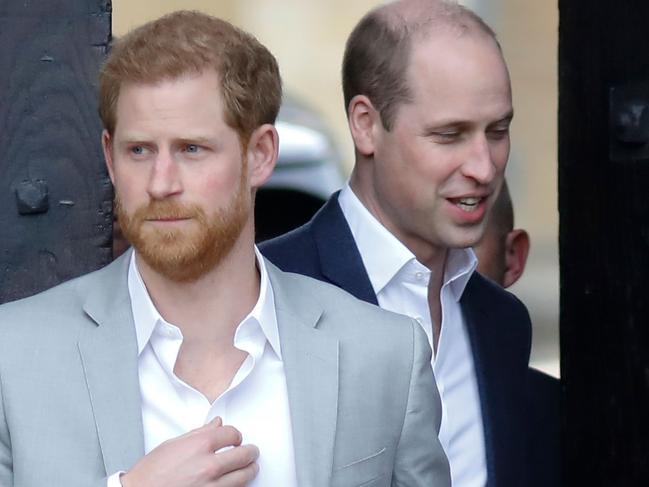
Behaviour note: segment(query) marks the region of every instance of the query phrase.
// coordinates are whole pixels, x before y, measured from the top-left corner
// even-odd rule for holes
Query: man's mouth
[[[476,210],[484,199],[485,198],[479,197],[465,197],[461,198],[451,198],[450,201],[461,209],[466,212],[471,212]]]
[[[162,217],[146,218],[145,221],[152,223],[173,223],[185,221],[190,220],[190,217],[176,216],[172,216],[174,217]]]

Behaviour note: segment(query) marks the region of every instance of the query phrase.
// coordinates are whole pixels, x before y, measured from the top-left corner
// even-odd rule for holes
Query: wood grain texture
[[[97,113],[96,80],[99,67],[105,56],[111,30],[111,3],[106,0],[0,0],[0,154],[0,303],[36,293],[63,281],[98,268],[111,261],[112,189],[104,166],[100,143],[101,126]],[[19,214],[17,193],[25,191],[25,187],[47,188],[47,211],[37,210],[33,213]]]
[[[560,308],[564,486],[625,486],[649,484],[649,239],[649,161],[641,158],[613,161],[609,159],[609,90],[633,82],[649,82],[649,1],[629,0],[624,2],[560,0],[559,91],[559,179],[561,298]]]

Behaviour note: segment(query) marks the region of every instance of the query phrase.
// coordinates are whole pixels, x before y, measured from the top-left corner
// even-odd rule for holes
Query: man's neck
[[[442,324],[441,300],[440,295],[444,280],[445,270],[449,249],[437,247],[415,235],[409,235],[390,224],[389,219],[383,217],[380,206],[376,201],[372,188],[362,184],[366,178],[360,177],[355,168],[350,181],[350,186],[355,195],[376,220],[380,223],[406,247],[415,256],[417,260],[432,272],[428,286],[428,294],[427,299],[431,316],[433,337],[433,347],[436,353]]]
[[[260,276],[256,266],[254,249],[251,242],[250,246],[235,245],[230,253],[218,265],[193,282],[174,282],[153,269],[136,253],[137,265],[150,297],[161,316],[167,321],[179,327],[186,339],[205,340],[209,342],[228,340],[232,337],[237,326],[253,308],[259,296]]]
[[[357,169],[355,168],[349,183],[353,192],[370,214],[407,248],[412,252],[418,261],[429,269],[433,275],[443,275],[448,252],[448,248],[439,248],[414,235],[409,235],[400,230],[396,227],[384,216],[380,206],[377,202],[372,189],[363,184],[364,179],[356,173]]]

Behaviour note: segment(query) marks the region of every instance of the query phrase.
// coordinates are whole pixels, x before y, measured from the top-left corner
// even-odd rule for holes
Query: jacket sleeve
[[[412,365],[407,407],[401,434],[396,453],[392,482],[392,487],[451,487],[449,464],[438,437],[441,420],[441,403],[431,367],[431,352],[426,335],[418,324],[413,320],[411,324],[413,333]]]

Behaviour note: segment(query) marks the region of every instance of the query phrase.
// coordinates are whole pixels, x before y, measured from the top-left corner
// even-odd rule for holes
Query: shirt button
[[[415,278],[420,281],[423,279],[424,275],[422,272],[416,272],[415,274]]]

